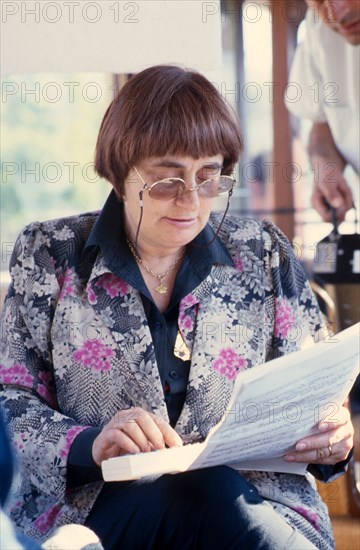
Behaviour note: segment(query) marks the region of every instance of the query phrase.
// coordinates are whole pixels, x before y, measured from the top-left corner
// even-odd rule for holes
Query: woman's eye
[[[179,176],[175,176],[177,175],[166,173],[168,174],[162,173],[163,174],[158,174],[153,178],[152,179],[153,182],[155,182],[163,180],[167,180],[172,179],[177,177]]]
[[[202,170],[201,173],[197,174],[197,179],[203,181],[205,181],[212,178],[217,177],[220,175],[220,170],[218,169],[211,169],[207,170]]]

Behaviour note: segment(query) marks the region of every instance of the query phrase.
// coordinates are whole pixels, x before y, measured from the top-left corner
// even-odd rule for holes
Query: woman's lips
[[[196,218],[186,218],[188,219],[172,218],[166,217],[165,220],[171,225],[181,228],[186,228],[191,226],[196,222]]]

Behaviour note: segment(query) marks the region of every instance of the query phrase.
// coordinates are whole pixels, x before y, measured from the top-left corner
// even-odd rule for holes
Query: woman
[[[148,68],[130,79],[108,109],[100,129],[96,155],[96,169],[114,188],[101,213],[92,213],[28,226],[19,237],[10,265],[13,279],[4,308],[4,361],[0,371],[4,388],[2,398],[7,409],[14,443],[19,452],[23,473],[21,497],[13,502],[12,515],[25,532],[42,540],[54,526],[72,522],[84,523],[99,535],[106,550],[120,548],[333,548],[333,541],[326,509],[317,493],[313,477],[250,471],[241,474],[225,466],[147,480],[121,483],[102,483],[100,464],[105,458],[201,441],[225,411],[236,376],[242,371],[302,346],[289,335],[295,324],[303,340],[319,332],[320,320],[314,298],[285,238],[271,223],[227,218],[211,212],[218,194],[231,195],[234,182],[231,175],[242,146],[237,120],[213,86],[201,75],[171,65]],[[352,426],[345,408],[337,424],[320,424],[318,434],[303,439],[288,460],[313,463],[311,472],[326,479],[341,471],[352,446]],[[242,330],[240,340],[234,333],[234,327]],[[211,325],[222,329],[209,331]]]

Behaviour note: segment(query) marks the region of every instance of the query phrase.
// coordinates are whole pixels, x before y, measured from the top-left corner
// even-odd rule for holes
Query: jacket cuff
[[[94,462],[92,455],[92,446],[95,439],[101,431],[101,428],[88,428],[82,431],[74,440],[69,452],[67,466],[67,488],[73,488],[96,481],[102,481],[103,479],[101,468]]]
[[[308,464],[307,471],[313,475],[317,480],[325,483],[333,481],[338,477],[347,471],[349,463],[353,455],[353,448],[346,459],[334,465]]]

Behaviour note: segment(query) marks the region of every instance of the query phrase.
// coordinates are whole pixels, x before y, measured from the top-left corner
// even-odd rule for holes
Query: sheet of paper
[[[256,460],[242,461],[238,463],[232,463],[228,465],[236,470],[261,471],[266,471],[286,473],[292,473],[300,475],[304,475],[306,471],[308,464],[304,463],[293,463],[284,461],[282,458],[269,458],[271,459],[260,460]]]
[[[333,417],[343,403],[359,371],[359,324],[339,335],[305,350],[285,356],[247,372],[238,377],[231,402],[220,424],[211,430],[206,441],[206,448],[192,466],[196,468],[242,461],[261,460],[279,457],[291,450],[299,439],[314,432],[317,423],[324,417]]]
[[[359,323],[349,329],[305,350],[290,354],[244,372],[237,379],[229,405],[219,424],[212,429],[204,442],[179,448],[114,458],[102,463],[104,480],[131,479],[148,475],[156,475],[223,464],[246,470],[278,471],[304,474],[307,464],[286,463],[281,457],[293,448],[298,440],[315,432],[317,423],[324,417],[333,417],[345,400],[359,372]]]

